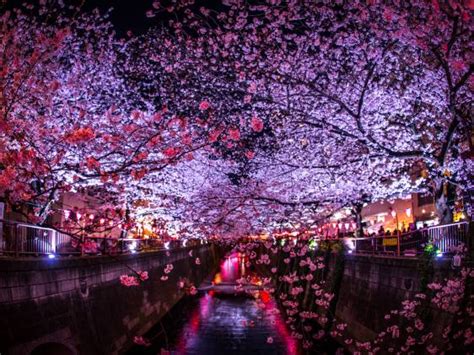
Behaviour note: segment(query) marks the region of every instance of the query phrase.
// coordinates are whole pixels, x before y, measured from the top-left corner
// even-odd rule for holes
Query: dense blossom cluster
[[[253,1],[227,0],[212,10],[184,1],[155,1],[145,16],[158,22],[144,34],[122,38],[115,33],[107,14],[48,2],[2,11],[0,21],[0,196],[14,206],[35,206],[26,213],[31,222],[43,223],[63,192],[94,192],[101,197],[103,210],[92,228],[132,227],[134,215],[151,214],[171,225],[178,235],[236,237],[284,228],[298,232],[311,228],[344,206],[359,214],[363,203],[421,190],[433,193],[440,222],[450,221],[453,192],[463,195],[472,188],[474,166],[472,158],[472,92],[474,88],[472,44],[473,1],[450,0],[446,1]],[[474,276],[469,268],[453,279],[429,284],[429,291],[406,301],[385,317],[387,325],[375,341],[359,343],[347,334],[347,324],[337,322],[333,309],[335,290],[326,283],[326,255],[317,255],[302,239],[291,246],[269,243],[240,243],[237,250],[247,256],[247,263],[268,272],[263,284],[267,292],[277,295],[293,337],[302,341],[304,349],[330,337],[339,338],[359,352],[410,352],[422,348],[431,353],[455,349],[457,340],[470,346],[474,340],[470,326],[460,321],[456,329],[445,329],[442,342],[429,331],[422,316],[426,307],[438,307],[456,317],[465,310],[472,317],[472,299],[465,300],[466,282]],[[135,287],[149,278],[146,270],[120,276],[121,285]],[[177,288],[193,296],[199,291],[189,280],[179,279]],[[172,275],[173,265],[168,263],[159,277],[164,283]],[[202,262],[190,250],[189,257],[197,268]],[[137,345],[150,345],[143,337],[135,337]],[[241,292],[248,280],[241,280],[236,290]]]
[[[460,269],[450,278],[428,284],[427,290],[413,295],[401,302],[400,308],[391,310],[380,321],[379,332],[373,341],[362,342],[355,340],[351,333],[354,327],[340,321],[335,313],[334,299],[337,288],[334,283],[337,266],[331,263],[331,270],[325,271],[326,260],[335,260],[336,265],[343,255],[341,242],[325,241],[316,250],[308,248],[308,241],[300,236],[295,243],[276,240],[272,242],[243,242],[237,245],[236,249],[247,261],[248,266],[253,265],[259,272],[269,276],[263,283],[265,291],[277,298],[281,307],[292,336],[300,341],[303,349],[317,348],[335,338],[338,342],[332,346],[344,343],[354,354],[377,353],[385,353],[426,352],[435,354],[448,351],[461,353],[474,345],[474,338],[472,333],[473,305],[474,299],[470,293],[465,291],[467,287],[471,287],[474,275],[472,268],[467,267]],[[240,285],[251,282],[251,275],[239,280]],[[439,322],[437,328],[429,324],[430,319]],[[262,257],[266,260],[267,255],[271,263],[265,264],[261,263]],[[245,292],[240,286],[236,291]],[[290,262],[282,262],[286,258]]]
[[[440,221],[449,221],[451,211],[448,203],[455,189],[462,195],[472,184],[472,149],[470,117],[472,97],[472,53],[469,46],[473,24],[471,4],[462,1],[363,2],[299,2],[266,1],[251,3],[229,0],[215,10],[195,6],[193,1],[174,1],[167,5],[156,1],[146,15],[160,23],[142,35],[119,38],[105,14],[44,3],[3,12],[1,17],[3,54],[1,63],[0,162],[0,191],[12,204],[31,203],[36,207],[28,216],[33,222],[44,222],[54,201],[65,191],[104,191],[104,202],[121,208],[146,200],[138,213],[152,212],[195,233],[236,236],[293,222],[311,225],[343,206],[356,209],[365,202],[381,198],[392,198],[411,191],[428,190],[435,195]]]

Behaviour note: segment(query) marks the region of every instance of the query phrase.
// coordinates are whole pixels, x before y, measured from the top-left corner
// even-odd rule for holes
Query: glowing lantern
[[[407,208],[406,211],[407,218],[408,217],[412,216],[411,215],[411,208]]]
[[[395,212],[397,211],[393,210],[391,212],[392,217],[395,218],[396,218],[397,213]]]
[[[345,226],[346,231],[347,230],[350,228],[350,224],[349,223],[345,223],[344,228]]]

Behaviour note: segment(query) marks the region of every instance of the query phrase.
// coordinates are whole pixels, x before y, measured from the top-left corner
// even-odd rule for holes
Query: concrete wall
[[[106,256],[97,257],[62,259],[50,259],[0,260],[0,354],[29,354],[39,345],[50,342],[63,344],[70,349],[72,354],[113,354],[118,353],[130,345],[134,336],[141,335],[157,322],[184,294],[177,286],[179,277],[186,277],[197,285],[218,266],[219,256],[215,247],[201,246],[170,251],[168,256],[165,251],[139,254],[118,256],[114,259]],[[119,281],[120,274],[131,274],[126,265],[138,270],[147,270],[150,278],[138,287],[123,287]],[[160,281],[164,267],[167,263],[173,263],[174,267],[167,281]],[[195,265],[195,257],[200,257],[201,265]],[[193,258],[187,254],[193,248]]]
[[[355,339],[362,341],[374,339],[378,333],[384,329],[384,316],[392,310],[400,309],[402,301],[411,298],[420,291],[420,282],[421,277],[418,266],[419,261],[411,258],[400,258],[361,256],[346,256],[343,279],[339,291],[339,296],[336,308],[336,320],[349,324],[347,330]],[[450,274],[450,260],[439,259],[434,264],[434,280],[442,280]],[[443,315],[438,313],[437,318],[444,321],[450,321]],[[442,330],[443,324],[438,324],[434,332]]]

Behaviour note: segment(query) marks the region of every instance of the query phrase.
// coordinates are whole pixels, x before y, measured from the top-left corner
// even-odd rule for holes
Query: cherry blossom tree
[[[172,105],[150,101],[143,90],[138,92],[132,90],[133,68],[124,64],[131,63],[136,54],[127,41],[116,36],[106,14],[97,11],[85,12],[78,8],[56,7],[46,3],[37,7],[32,6],[5,12],[2,17],[2,69],[0,81],[2,89],[1,120],[0,191],[11,204],[31,203],[36,207],[28,217],[30,221],[42,223],[50,211],[51,203],[64,191],[103,190],[113,197],[110,202],[119,206],[132,197],[124,189],[148,174],[156,174],[181,159],[192,160],[192,152],[206,145],[207,136],[195,129],[206,130],[197,124],[188,129],[189,118],[182,116]],[[208,110],[199,110],[199,102],[194,102],[194,108],[205,120]]]
[[[197,6],[192,1],[154,2],[147,16],[157,18],[157,25],[142,36],[118,38],[105,14],[72,7],[54,8],[45,4],[4,13],[2,20],[2,146],[0,184],[2,193],[13,203],[33,202],[41,207],[35,213],[43,219],[51,203],[63,190],[101,189],[113,196],[111,205],[130,205],[138,199],[147,200],[150,211],[174,206],[173,215],[202,222],[208,218],[211,225],[228,222],[229,231],[245,218],[248,232],[285,219],[295,221],[303,217],[312,223],[341,207],[351,207],[357,215],[365,202],[429,188],[435,196],[441,223],[449,221],[453,186],[467,191],[471,175],[470,112],[472,69],[469,41],[473,26],[469,5],[458,1],[379,4],[375,2],[302,3],[274,1],[253,2],[227,1],[211,9]],[[209,170],[203,181],[203,169]]]
[[[216,108],[216,117],[225,117],[231,139],[238,141],[236,149],[249,160],[262,153],[277,165],[299,165],[295,169],[306,170],[300,162],[293,164],[295,157],[305,159],[311,155],[311,166],[330,172],[332,166],[363,160],[384,164],[387,168],[385,180],[395,180],[400,172],[400,165],[405,165],[405,174],[413,175],[412,184],[401,186],[400,193],[423,188],[431,190],[435,197],[440,222],[449,222],[451,213],[447,203],[450,187],[454,184],[466,189],[470,174],[469,157],[471,151],[469,118],[472,80],[472,67],[468,42],[473,29],[469,6],[459,2],[425,2],[395,3],[388,5],[371,2],[300,3],[275,1],[248,4],[240,1],[228,1],[224,10],[200,8],[199,12],[189,9],[182,11],[182,19],[171,22],[175,45],[180,48],[183,58],[195,68],[197,89],[206,93]],[[245,126],[252,127],[254,135],[250,141],[257,150],[249,150]],[[357,175],[371,174],[370,169],[360,169]],[[222,146],[230,146],[222,135]],[[275,150],[282,154],[275,162]]]

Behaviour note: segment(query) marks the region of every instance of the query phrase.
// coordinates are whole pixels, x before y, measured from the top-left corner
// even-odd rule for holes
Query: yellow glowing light
[[[213,284],[220,284],[222,281],[221,274],[219,273],[217,273],[214,278],[213,282],[215,283]]]

